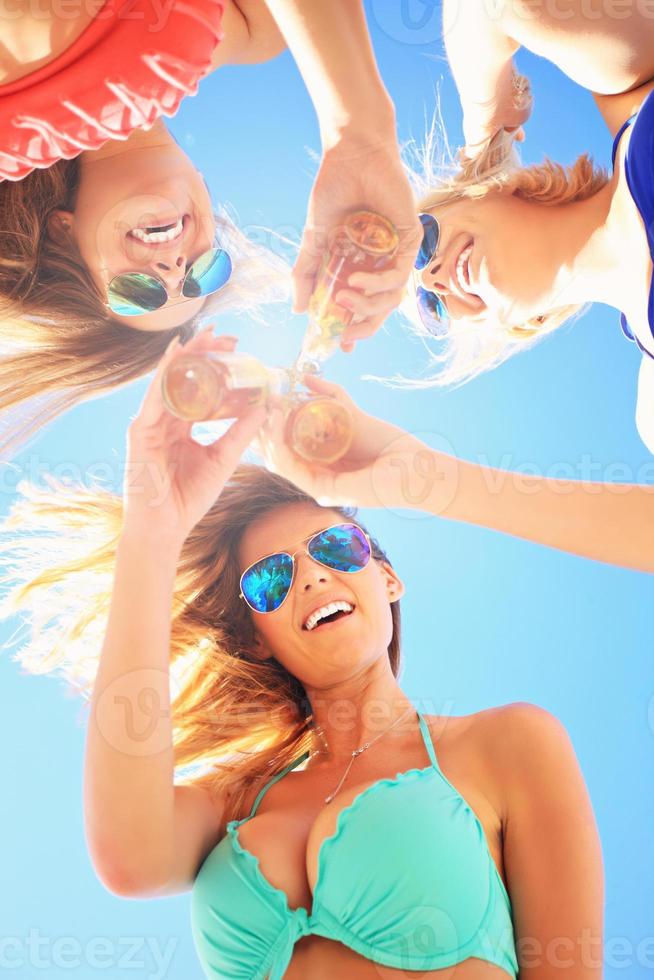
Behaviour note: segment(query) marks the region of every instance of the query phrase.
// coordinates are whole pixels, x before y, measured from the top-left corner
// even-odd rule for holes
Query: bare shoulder
[[[470,716],[473,720],[473,730],[480,744],[491,747],[494,754],[511,761],[515,761],[519,755],[533,758],[532,752],[544,746],[569,740],[567,731],[559,718],[553,713],[539,705],[524,701],[519,701],[487,709]]]
[[[573,806],[588,808],[588,797],[583,776],[572,740],[564,724],[555,714],[541,706],[528,702],[515,702],[480,713],[477,724],[479,750],[484,756],[484,762],[494,774],[501,796],[504,820],[527,807],[537,806],[549,797],[554,783],[557,787],[557,797],[564,807],[566,799]]]
[[[525,734],[541,729],[564,727],[555,714],[532,702],[520,701],[492,707],[468,715],[456,716],[427,716],[431,728],[442,732],[445,737],[446,731],[451,738],[462,738],[475,739],[482,743],[488,743],[488,737],[493,735],[493,743],[498,736],[504,741],[515,736],[519,739]]]
[[[533,780],[540,767],[533,763],[547,759],[553,768],[565,758],[575,760],[574,749],[564,725],[556,715],[537,704],[522,701],[496,706],[464,716],[432,716],[428,718],[430,729],[440,740],[439,760],[452,767],[453,771],[469,774],[483,792],[499,818],[503,823],[511,808],[516,792],[526,791],[538,792]]]

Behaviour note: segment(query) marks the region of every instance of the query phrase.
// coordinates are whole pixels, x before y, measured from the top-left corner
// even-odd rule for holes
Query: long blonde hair
[[[229,814],[239,816],[250,789],[313,746],[309,722],[311,709],[303,685],[274,658],[262,662],[248,656],[254,636],[251,613],[239,596],[238,544],[246,528],[264,514],[289,503],[320,504],[289,481],[256,465],[240,464],[216,501],[185,541],[178,564],[173,599],[170,650],[171,680],[178,693],[171,700],[176,781],[204,785],[229,799]],[[14,637],[19,649],[13,658],[29,674],[61,674],[72,691],[90,702],[110,602],[115,556],[122,520],[122,498],[100,487],[70,486],[47,477],[48,489],[24,481],[17,487],[21,494],[0,529],[5,568],[0,616],[19,614],[31,628],[29,638]],[[393,634],[387,653],[395,677],[400,671],[400,610],[397,602],[392,604]],[[377,542],[372,538],[374,558],[389,561]],[[354,510],[329,507],[347,519],[354,517]]]
[[[111,316],[85,263],[72,242],[65,247],[51,236],[48,219],[56,209],[73,210],[80,177],[80,161],[77,157],[34,172],[19,182],[0,181],[0,458],[11,456],[37,429],[77,403],[133,381],[154,369],[174,336],[187,341],[205,321],[220,313],[248,311],[248,316],[263,320],[263,307],[270,302],[289,300],[290,292],[290,270],[287,262],[267,247],[249,240],[239,229],[225,206],[215,216],[220,244],[231,254],[234,274],[223,290],[209,296],[200,314],[177,327],[153,332],[136,329]]]
[[[590,198],[610,180],[605,169],[596,167],[589,155],[583,154],[570,166],[564,166],[545,158],[542,163],[522,167],[513,135],[501,130],[490,142],[487,148],[476,159],[463,163],[453,155],[438,108],[421,146],[412,141],[404,146],[404,160],[421,212],[463,199],[479,199],[494,190],[501,190],[544,206],[561,205]],[[510,327],[498,321],[485,320],[483,326],[460,319],[450,321],[447,336],[437,343],[418,318],[414,295],[408,295],[400,309],[409,322],[412,331],[423,341],[428,358],[424,371],[430,376],[416,379],[397,376],[391,379],[373,378],[400,387],[425,387],[463,384],[484,371],[494,368],[515,354],[531,347],[571,318],[581,316],[589,306],[568,305],[546,310],[519,327]]]

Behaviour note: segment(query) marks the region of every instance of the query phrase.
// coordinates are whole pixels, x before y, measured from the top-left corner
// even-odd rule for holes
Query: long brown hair
[[[266,303],[288,299],[290,278],[287,262],[262,245],[251,242],[238,228],[225,206],[214,215],[221,244],[229,251],[233,261],[233,276],[224,289],[208,297],[201,314],[174,328],[152,331],[135,329],[112,316],[73,240],[63,244],[52,232],[49,219],[56,210],[74,210],[81,169],[79,157],[69,161],[63,160],[46,169],[36,170],[20,181],[0,181],[0,421],[0,457],[12,455],[37,429],[77,403],[133,381],[154,369],[172,338],[179,334],[182,343],[194,334],[202,322],[218,313],[245,311],[263,321],[260,310]]]
[[[255,633],[250,612],[239,596],[238,545],[247,526],[276,508],[293,503],[321,505],[289,481],[256,465],[240,464],[208,513],[199,521],[185,541],[178,564],[173,599],[170,650],[171,679],[178,695],[171,694],[174,754],[177,782],[195,782],[229,798],[228,815],[238,816],[253,785],[265,779],[312,747],[310,704],[302,683],[273,658],[261,662],[250,654]],[[0,530],[2,553],[8,571],[3,578],[7,593],[0,604],[0,617],[19,613],[31,625],[31,634],[13,658],[30,674],[59,673],[76,693],[90,701],[110,601],[115,554],[122,521],[122,498],[104,489],[66,486],[49,477],[49,490],[24,482],[17,487],[21,494]],[[394,677],[398,677],[401,665],[399,601],[391,604],[393,631],[387,654]],[[372,538],[374,559],[390,560],[377,542]],[[329,507],[349,520],[356,515],[353,509]]]

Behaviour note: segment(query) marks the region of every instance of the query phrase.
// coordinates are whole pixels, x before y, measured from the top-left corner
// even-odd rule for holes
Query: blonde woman
[[[418,385],[461,383],[537,342],[591,302],[606,303],[621,312],[621,328],[642,355],[636,403],[636,426],[645,445],[654,453],[654,285],[651,272],[654,249],[654,21],[639,5],[622,13],[605,3],[602,16],[591,16],[582,2],[536,6],[523,1],[494,7],[480,0],[446,0],[443,6],[443,33],[450,66],[461,98],[466,145],[457,166],[444,168],[435,151],[434,130],[415,174],[425,238],[415,263],[413,287],[405,309],[423,337],[442,336],[441,349],[434,359],[439,373]],[[591,90],[613,139],[613,173],[607,174],[583,154],[570,168],[550,161],[522,168],[514,146],[531,109],[529,81],[515,73],[512,57],[521,46],[549,59],[573,80]],[[353,325],[346,335],[350,344],[369,332]],[[352,309],[365,315],[366,300],[351,294]],[[575,125],[561,106],[562,125]],[[364,289],[365,276],[351,281]]]
[[[13,4],[0,2],[3,25],[2,48],[12,54],[0,68],[0,209],[0,426],[0,450],[7,454],[40,425],[78,401],[106,392],[153,369],[173,336],[191,337],[199,317],[230,309],[253,310],[270,299],[286,297],[291,283],[283,262],[239,233],[223,207],[213,208],[204,179],[168,132],[162,117],[177,112],[182,95],[195,94],[200,77],[227,64],[254,64],[275,57],[289,43],[317,112],[323,153],[311,197],[295,274],[297,306],[306,307],[328,231],[343,213],[362,204],[382,210],[404,231],[392,287],[383,286],[368,324],[377,326],[398,302],[421,236],[411,189],[400,161],[393,106],[378,73],[361,0],[337,0],[325,6],[306,0],[200,0],[195,4],[172,2],[165,11],[143,0],[108,0],[98,9],[74,9],[63,25],[55,7],[16,18]]]
[[[160,395],[161,371],[177,352],[166,354],[127,437],[131,479],[121,499],[108,492],[52,486],[50,492],[27,488],[6,527],[4,550],[19,581],[11,606],[33,616],[34,635],[19,657],[28,670],[61,670],[90,700],[84,795],[86,833],[95,870],[105,886],[118,896],[148,898],[191,892],[193,937],[206,977],[313,980],[323,977],[455,977],[459,980],[499,980],[503,977],[553,980],[564,957],[576,980],[601,978],[604,892],[601,847],[590,800],[570,739],[557,717],[533,704],[517,702],[462,716],[427,715],[416,709],[398,683],[401,667],[399,602],[405,588],[388,557],[351,512],[320,505],[292,484],[256,466],[236,465],[242,452],[265,418],[260,409],[239,421],[211,448],[194,444],[185,425],[165,412]],[[181,766],[195,768],[195,775],[178,778]]]

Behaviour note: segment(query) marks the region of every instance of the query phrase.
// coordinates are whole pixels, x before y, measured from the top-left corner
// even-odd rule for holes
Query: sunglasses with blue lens
[[[418,277],[414,274],[414,279],[416,299],[418,313],[423,326],[433,335],[439,337],[446,335],[448,331],[448,316],[446,308],[443,302],[436,292],[429,290],[418,284]],[[433,215],[422,212],[419,216],[423,229],[423,239],[414,263],[415,272],[421,272],[432,260],[437,252],[440,236],[440,226],[437,220]]]
[[[305,541],[304,548],[294,554],[279,552],[263,557],[245,569],[240,580],[240,595],[254,612],[261,613],[273,612],[279,609],[290,593],[296,570],[295,554],[305,551],[314,561],[338,572],[355,573],[364,569],[370,560],[372,549],[369,537],[357,524],[343,523],[317,532]]]
[[[440,227],[438,221],[433,215],[426,213],[418,214],[423,228],[423,239],[414,264],[415,269],[419,271],[423,270],[432,259],[436,253],[440,237]]]
[[[108,284],[108,306],[114,312],[123,316],[138,316],[160,309],[167,303],[169,296],[165,285],[162,280],[150,274],[137,272],[129,272],[114,276]],[[189,299],[208,295],[221,289],[230,279],[232,272],[232,263],[229,254],[221,248],[213,247],[198,257],[189,268],[182,284],[181,295]]]

